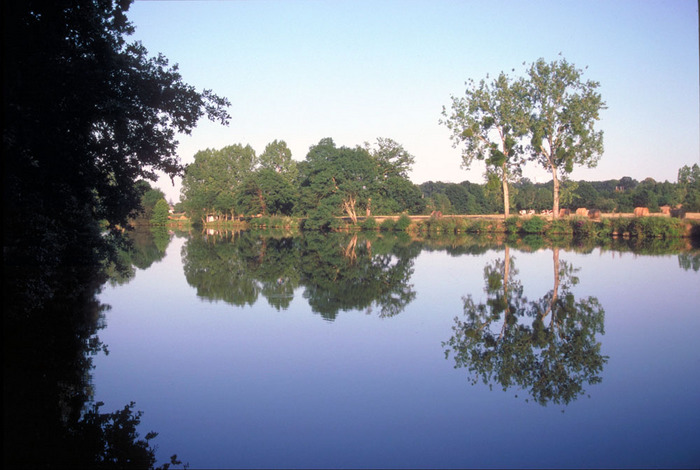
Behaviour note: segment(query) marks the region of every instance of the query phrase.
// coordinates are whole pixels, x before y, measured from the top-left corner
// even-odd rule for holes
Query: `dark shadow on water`
[[[60,268],[24,257],[22,265],[14,262],[17,258],[6,259],[3,266],[3,462],[7,468],[153,468],[156,462],[155,449],[151,444],[157,433],[149,433],[141,438],[138,431],[141,415],[133,403],[125,404],[124,408],[110,412],[103,410],[102,404],[93,402],[92,357],[97,354],[108,354],[108,347],[99,340],[98,331],[104,327],[104,312],[110,308],[96,298],[110,273],[117,275],[118,282],[125,282],[135,265],[148,266],[159,257],[148,246],[153,243],[132,243],[115,240],[115,246],[121,246],[120,254],[109,263],[89,244],[72,243],[70,252],[61,257]]]

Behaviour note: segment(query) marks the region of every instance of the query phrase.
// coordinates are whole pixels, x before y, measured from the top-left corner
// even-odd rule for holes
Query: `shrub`
[[[592,222],[591,220],[587,219],[578,218],[573,220],[572,224],[573,228],[573,232],[576,237],[596,237],[599,232],[599,228],[596,222]]]
[[[447,218],[440,219],[439,224],[441,225],[442,229],[445,233],[455,233],[457,225],[456,219],[455,219],[451,217],[445,217]]]
[[[393,231],[395,227],[395,223],[393,219],[386,218],[380,225],[380,230],[385,231]]]
[[[506,233],[517,233],[520,229],[520,218],[517,216],[509,216],[505,221],[505,229]]]
[[[169,210],[169,206],[165,199],[159,199],[155,204],[150,222],[153,225],[162,226],[168,223]]]
[[[369,230],[367,231],[376,230],[377,228],[377,223],[375,218],[370,216],[360,223],[361,228],[364,230]]]
[[[630,234],[635,237],[642,238],[670,238],[683,236],[684,230],[683,224],[678,219],[655,217],[640,217],[632,219],[630,226]]]
[[[538,216],[533,216],[523,221],[522,226],[522,230],[523,232],[532,234],[543,233],[546,220]]]
[[[549,234],[555,234],[559,235],[564,234],[572,234],[574,230],[573,229],[571,223],[567,220],[558,218],[551,221],[545,231]]]
[[[320,206],[309,213],[308,218],[304,221],[302,229],[307,230],[313,230],[326,231],[330,230],[332,223],[336,220],[331,210],[328,207]]]
[[[411,224],[411,220],[409,216],[405,214],[402,214],[398,219],[395,224],[394,229],[398,231],[406,231],[410,225]]]

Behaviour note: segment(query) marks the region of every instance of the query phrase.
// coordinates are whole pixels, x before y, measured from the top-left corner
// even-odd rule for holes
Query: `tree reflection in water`
[[[559,248],[553,248],[553,289],[539,299],[530,302],[524,297],[521,282],[515,279],[518,271],[513,268],[514,261],[506,246],[504,259],[495,260],[484,268],[486,299],[485,303],[475,303],[471,295],[464,298],[464,318],[455,318],[452,337],[443,344],[446,356],[453,355],[456,368],[465,368],[470,372],[473,385],[480,380],[489,386],[500,385],[504,391],[514,386],[528,391],[533,400],[542,405],[550,403],[567,404],[583,393],[585,385],[602,381],[600,374],[608,358],[601,354],[601,345],[597,340],[597,334],[604,334],[604,310],[595,296],[576,300],[572,289],[578,282],[575,269],[568,263],[559,259]]]
[[[330,321],[334,320],[340,311],[356,310],[377,311],[379,316],[388,317],[400,313],[415,297],[415,291],[409,281],[413,271],[413,260],[420,251],[420,247],[411,248],[411,243],[401,243],[397,237],[371,237],[355,234],[333,233],[329,234],[309,233],[301,237],[275,236],[262,236],[248,232],[190,238],[183,248],[182,253],[185,276],[189,284],[195,287],[199,296],[211,301],[222,300],[236,306],[253,305],[261,295],[277,310],[288,308],[298,288],[304,288],[303,294],[313,311]]]
[[[110,260],[88,243],[71,243],[70,256],[64,256],[61,269],[48,269],[42,264],[4,264],[5,284],[3,299],[3,394],[4,406],[3,421],[4,439],[3,462],[7,468],[155,468],[155,448],[149,443],[158,433],[149,432],[142,439],[137,431],[142,413],[135,410],[133,401],[117,411],[103,412],[101,403],[94,403],[91,373],[93,355],[108,352],[96,333],[104,326],[104,313],[110,306],[101,303],[97,297],[111,273],[118,284],[128,282],[133,275],[134,266],[149,266],[155,259],[163,256],[162,251],[150,249],[154,237],[136,237],[133,244],[114,242],[124,249]],[[170,464],[164,464],[161,468],[180,463],[174,455]],[[27,280],[42,279],[40,287]]]

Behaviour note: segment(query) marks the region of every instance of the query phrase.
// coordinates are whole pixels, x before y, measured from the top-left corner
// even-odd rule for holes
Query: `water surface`
[[[95,398],[114,410],[133,400],[143,413],[141,430],[160,432],[155,441],[161,463],[175,453],[193,468],[326,467],[481,467],[689,467],[700,466],[700,348],[696,345],[700,322],[700,278],[698,253],[642,255],[626,250],[594,248],[585,250],[423,243],[389,237],[259,237],[241,234],[224,237],[178,236],[171,239],[162,259],[135,269],[133,276],[105,288],[99,300],[110,305],[100,337],[111,353],[95,359]]]

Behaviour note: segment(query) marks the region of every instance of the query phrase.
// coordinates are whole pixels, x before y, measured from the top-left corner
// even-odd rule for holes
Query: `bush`
[[[369,231],[378,229],[377,228],[377,223],[375,218],[370,216],[371,217],[368,217],[360,223],[360,227],[364,230],[368,230]]]
[[[542,218],[538,216],[533,216],[523,221],[522,226],[522,230],[523,232],[532,234],[543,233],[546,221]]]
[[[511,216],[506,219],[504,224],[506,233],[517,233],[520,229],[520,218],[517,216]]]
[[[150,220],[150,224],[158,226],[165,226],[168,222],[169,210],[169,206],[165,199],[159,199],[156,203],[153,209],[152,216]]]
[[[411,224],[411,220],[409,216],[405,214],[402,214],[398,219],[395,224],[394,229],[398,231],[406,231],[410,225]]]
[[[393,219],[386,218],[381,224],[380,227],[381,232],[382,231],[393,231],[395,228],[395,223]]]
[[[677,219],[656,217],[638,217],[631,220],[629,232],[632,236],[640,238],[670,238],[683,236],[684,232],[684,227],[681,221]]]
[[[571,223],[573,230],[574,235],[577,237],[597,237],[602,227],[598,226],[598,224],[588,219],[576,218]]]
[[[574,231],[570,222],[565,219],[558,218],[551,221],[545,231],[549,234],[555,234],[559,235],[566,234],[572,234]]]
[[[327,231],[331,229],[331,225],[336,219],[333,215],[332,211],[328,208],[323,206],[320,206],[312,211],[304,222],[302,228],[305,230],[312,230]]]

